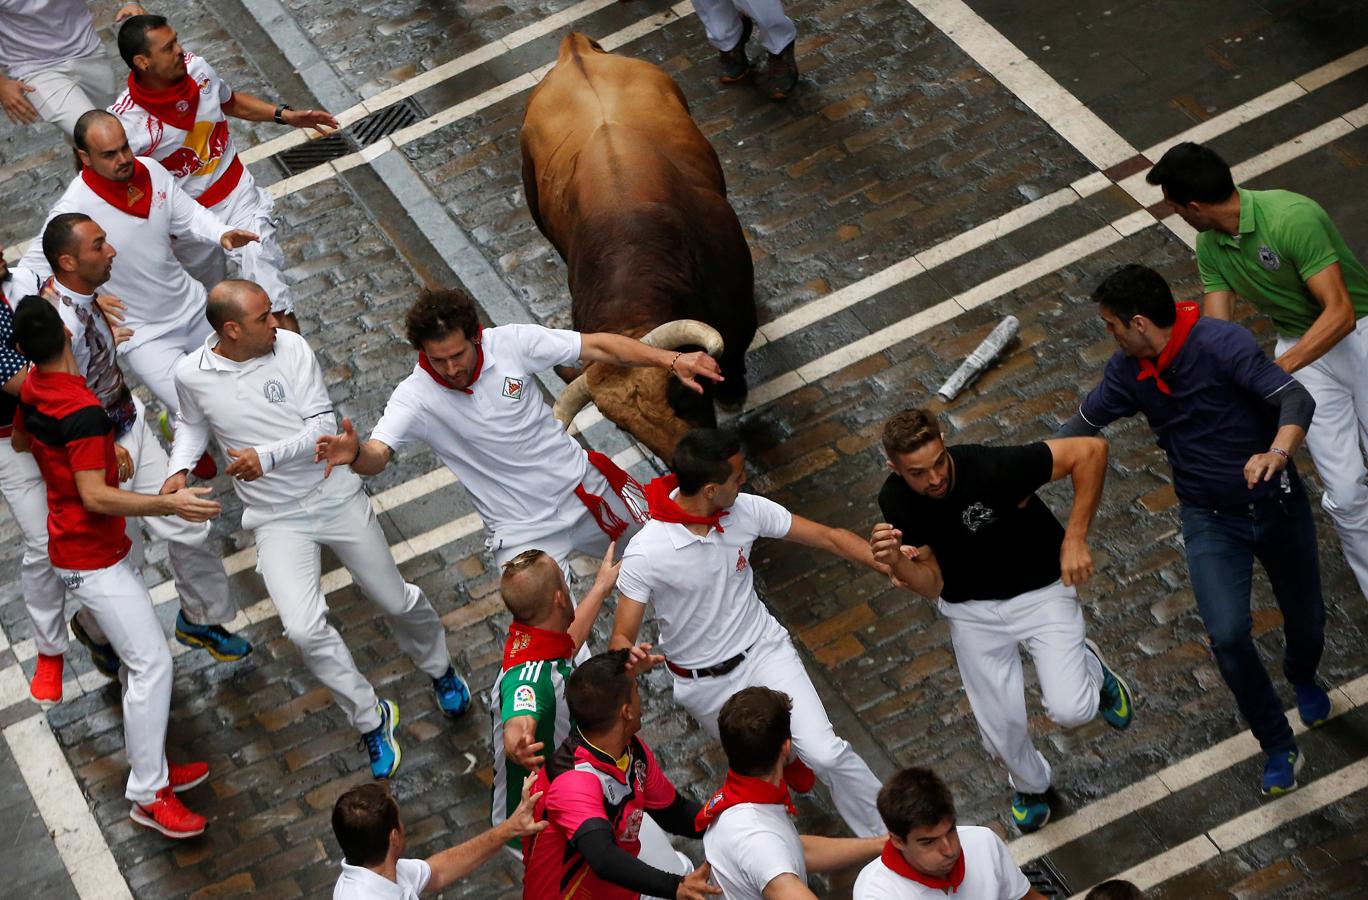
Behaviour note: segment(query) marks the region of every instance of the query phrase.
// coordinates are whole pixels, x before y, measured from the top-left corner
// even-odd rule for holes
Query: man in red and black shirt
[[[176,515],[191,521],[203,521],[219,513],[219,503],[202,498],[209,488],[191,488],[165,495],[148,495],[119,490],[112,423],[78,371],[67,332],[56,309],[40,296],[28,296],[15,309],[13,327],[17,346],[35,365],[21,387],[14,441],[31,449],[47,487],[49,550],[52,565],[69,592],[93,615],[123,661],[129,675],[123,689],[125,744],[131,768],[125,796],[132,801],[131,819],[175,839],[192,837],[204,831],[205,819],[185,808],[174,794],[204,782],[209,772],[204,762],[167,766],[165,742],[172,682],[172,659],[145,585],[128,557],[131,545],[123,517]]]
[[[566,682],[566,702],[575,727],[538,776],[533,790],[544,792],[535,811],[550,827],[526,840],[524,898],[593,898],[597,900],[636,900],[640,895],[695,900],[722,892],[708,884],[709,868],[706,864],[687,875],[669,874],[639,861],[641,823],[647,814],[667,832],[696,839],[702,836],[695,823],[701,804],[678,794],[656,763],[654,755],[636,735],[641,724],[641,702],[634,676],[626,670],[630,652],[618,649],[591,658],[575,670]]]

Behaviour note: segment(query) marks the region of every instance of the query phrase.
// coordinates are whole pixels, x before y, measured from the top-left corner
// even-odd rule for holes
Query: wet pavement
[[[771,104],[750,83],[722,89],[696,16],[671,16],[638,29],[621,51],[662,65],[678,82],[720,157],[756,262],[756,293],[767,340],[750,353],[752,402],[740,418],[754,489],[811,518],[868,532],[884,470],[876,433],[890,411],[923,402],[1004,314],[1021,318],[1022,336],[992,371],[943,411],[953,441],[1027,442],[1049,435],[1072,411],[1112,350],[1087,295],[1106,271],[1128,261],[1155,266],[1187,296],[1199,290],[1190,250],[1126,190],[1134,164],[1100,175],[1086,154],[1049,125],[1052,112],[1015,94],[966,51],[975,34],[943,31],[927,21],[963,5],[943,0],[792,3],[803,83],[787,104]],[[326,819],[337,794],[370,777],[355,735],[284,639],[249,562],[238,562],[231,581],[257,652],[240,664],[216,664],[201,652],[179,654],[170,743],[172,757],[208,759],[214,774],[186,802],[212,820],[204,839],[174,846],[128,822],[117,689],[97,676],[80,648],[67,658],[78,691],[46,718],[127,887],[136,897],[328,896],[338,857]],[[1328,81],[1302,76],[1368,44],[1368,28],[1353,2],[1092,5],[972,1],[968,6],[1140,153],[1276,89],[1287,102],[1256,108],[1210,140],[1233,163],[1254,162],[1249,186],[1297,189],[1321,200],[1355,249],[1368,254],[1368,137],[1362,129],[1368,79],[1362,60]],[[486,102],[367,164],[288,193],[276,201],[305,333],[320,355],[334,400],[364,433],[413,361],[398,334],[415,284],[463,282],[494,321],[569,322],[563,266],[532,223],[521,197],[517,135],[527,91]],[[1186,575],[1168,469],[1142,422],[1114,428],[1106,494],[1092,534],[1099,572],[1083,593],[1091,633],[1144,696],[1134,729],[1118,736],[1099,722],[1065,733],[1047,721],[1032,686],[1033,727],[1055,770],[1059,820],[1214,747],[1243,730],[1205,645]],[[949,648],[948,631],[929,604],[836,560],[771,542],[754,555],[767,603],[794,635],[837,725],[881,775],[908,763],[933,765],[955,788],[962,818],[1008,833],[1005,775],[981,750]],[[477,3],[190,0],[173,13],[183,41],[241,89],[294,104],[338,107],[366,99],[568,9],[576,28],[602,39],[669,9],[668,3]],[[1368,871],[1368,804],[1360,788],[1240,839],[1222,825],[1260,810],[1257,757],[1237,760],[1047,852],[1074,891],[1215,834],[1223,851],[1162,881],[1154,897],[1354,897]],[[488,809],[488,718],[482,706],[454,724],[439,717],[426,686],[352,585],[329,593],[334,616],[362,668],[403,710],[404,765],[395,781],[414,854],[425,855],[479,831]],[[453,655],[476,689],[492,683],[507,619],[463,489],[437,477],[430,453],[406,453],[369,487],[387,500],[381,519],[407,578],[423,586],[442,614]],[[7,246],[30,237],[70,175],[69,155],[52,130],[0,124],[0,238]],[[1317,509],[1329,618],[1324,678],[1344,686],[1368,672],[1368,605],[1353,585],[1325,516]],[[649,677],[646,734],[677,784],[701,798],[721,780],[723,757],[670,701],[665,674]],[[468,102],[552,60],[565,23],[413,94],[421,116]],[[22,826],[0,876],[72,893],[12,761],[2,758],[0,802]],[[0,518],[0,670],[33,667],[12,522]],[[1368,755],[1368,719],[1360,705],[1306,738],[1307,782],[1327,784]],[[501,856],[447,896],[517,896],[519,872]],[[1254,623],[1266,661],[1277,666],[1281,622],[1259,575]],[[215,528],[226,557],[250,546],[230,490],[220,482],[226,512]],[[822,791],[799,803],[804,830],[841,832]],[[37,711],[19,692],[0,707],[8,741]],[[627,447],[620,434],[596,424],[587,440],[614,453]],[[278,136],[279,127],[236,124],[243,147]],[[262,184],[287,175],[274,158],[252,164]],[[149,585],[167,578],[164,550],[151,546]],[[1067,510],[1067,489],[1043,492],[1057,512]],[[1331,140],[1307,139],[1327,122],[1340,122]],[[960,237],[988,222],[992,236],[976,243]],[[1271,346],[1267,322],[1244,319]],[[838,876],[819,895],[849,892]]]

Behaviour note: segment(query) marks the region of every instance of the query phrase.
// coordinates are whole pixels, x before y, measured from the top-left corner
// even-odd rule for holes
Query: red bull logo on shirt
[[[197,122],[185,138],[184,145],[161,161],[164,168],[176,178],[183,178],[191,175],[208,176],[214,173],[228,143],[229,135],[227,121]]]

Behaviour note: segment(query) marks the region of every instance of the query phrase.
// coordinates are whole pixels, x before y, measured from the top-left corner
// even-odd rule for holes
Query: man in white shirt
[[[156,161],[134,157],[119,119],[102,110],[91,110],[78,118],[74,139],[83,168],[51,210],[48,219],[67,212],[83,212],[99,224],[122,255],[107,281],[107,290],[125,304],[122,324],[133,330],[131,338],[119,347],[131,370],[170,411],[177,409],[172,371],[182,356],[200,346],[211,331],[204,317],[206,294],[203,285],[191,278],[172,252],[173,238],[216,243],[230,250],[257,239],[253,233],[229,227],[179,189],[174,178]],[[19,263],[46,276],[50,271],[37,241]]]
[[[276,220],[271,196],[259,188],[239,158],[226,118],[275,122],[295,127],[338,128],[336,120],[325,111],[295,110],[285,104],[274,104],[228,86],[207,61],[183,50],[177,34],[164,17],[157,15],[137,15],[124,22],[118,34],[119,53],[130,70],[127,87],[108,109],[123,121],[133,153],[157,159],[176,179],[182,190],[231,226],[252,231],[260,238],[231,252],[241,278],[255,282],[271,297],[280,326],[299,333],[290,289],[281,273],[285,260],[275,236]],[[227,277],[226,254],[216,245],[198,242],[177,242],[175,254],[189,272],[209,290]]]
[[[946,785],[929,769],[913,767],[898,772],[878,794],[878,809],[890,835],[881,855],[862,870],[854,886],[853,900],[943,900],[948,895],[974,900],[1046,900],[1032,888],[1001,839],[990,829],[979,826],[958,826],[954,799]]]
[[[739,490],[746,480],[740,440],[731,432],[700,428],[688,432],[675,448],[671,475],[653,480],[646,489],[651,519],[627,545],[618,579],[619,599],[610,647],[635,648],[648,602],[660,622],[660,645],[674,679],[674,697],[713,737],[718,735],[717,716],[725,700],[744,687],[763,686],[784,690],[793,700],[793,745],[798,757],[828,785],[838,812],[856,835],[872,836],[884,833],[874,805],[880,783],[849,743],[837,736],[786,630],[773,617],[756,594],[750,562],[752,544],[759,537],[782,539],[829,551],[859,565],[887,573],[874,559],[867,543],[850,531],[831,528],[793,514],[773,501]]]
[[[149,425],[143,404],[132,395],[116,360],[116,337],[96,302],[96,293],[107,280],[117,255],[103,229],[84,213],[66,213],[49,220],[40,242],[53,275],[44,280],[37,292],[57,309],[71,337],[73,355],[80,373],[113,424],[120,487],[137,493],[156,494],[167,477],[167,456]],[[142,527],[167,544],[168,556],[181,606],[175,625],[176,638],[185,645],[207,649],[219,661],[237,661],[252,652],[251,643],[224,628],[238,613],[229,595],[228,582],[221,557],[211,542],[211,527],[208,521],[191,522],[175,517],[128,517],[128,535],[133,545],[131,559],[139,566],[143,558]],[[66,642],[62,597],[45,594],[29,609],[40,653],[63,652]],[[91,648],[92,658],[104,674],[115,677],[107,661],[114,655],[104,634],[92,616],[83,609],[77,613],[73,630]]]
[[[114,94],[113,74],[94,30],[92,16],[85,0],[0,0],[0,64],[8,68],[8,77],[0,74],[0,106],[14,123],[24,125],[43,120],[57,125],[70,142],[77,117],[88,110],[107,105]],[[141,5],[128,2],[117,11],[115,22],[146,12]]]
[[[211,291],[207,313],[214,332],[196,352],[187,355],[174,373],[181,413],[163,494],[184,487],[191,463],[204,451],[211,433],[232,460],[226,470],[244,507],[242,526],[255,532],[259,572],[280,615],[285,633],[364,739],[375,778],[392,777],[402,756],[394,734],[400,713],[393,701],[380,701],[327,616],[327,600],[321,585],[320,547],[327,545],[350,571],[364,594],[384,612],[397,645],[432,681],[439,708],[447,716],[460,716],[469,707],[469,689],[453,669],[441,621],[420,587],[403,581],[369,500],[355,475],[346,471],[325,482],[322,468],[312,460],[316,439],[336,427],[333,409],[319,364],[303,337],[278,329],[268,295],[255,283],[228,279]]]
[[[790,729],[792,702],[785,693],[763,687],[747,687],[730,697],[719,712],[718,727],[728,764],[725,783],[703,806],[698,825],[706,829],[703,840],[705,853],[715,880],[728,900],[817,900],[807,883],[807,873],[833,871],[869,861],[881,852],[885,837],[837,838],[799,834],[791,818],[795,813],[785,778],[786,763],[792,751]]]
[[[415,900],[421,894],[439,892],[472,872],[497,853],[504,843],[537,833],[547,827],[546,821],[537,821],[533,807],[543,793],[530,793],[534,779],[529,776],[523,784],[521,802],[507,819],[474,838],[424,859],[403,858],[407,849],[406,834],[398,805],[384,784],[363,784],[348,791],[337,799],[332,815],[332,828],[344,855],[341,874],[334,887],[333,900]]]
[[[406,317],[407,337],[419,356],[412,374],[396,388],[369,440],[360,444],[348,418],[343,420],[343,433],[319,439],[318,458],[332,467],[348,465],[361,476],[383,471],[395,450],[410,442],[425,442],[463,482],[488,532],[487,544],[499,567],[526,549],[537,548],[549,554],[566,573],[572,550],[601,558],[608,543],[629,533],[646,518],[639,485],[602,453],[586,453],[555,420],[536,387],[536,373],[556,365],[577,365],[579,361],[669,369],[688,387],[701,393],[700,377],[721,381],[720,368],[708,354],[667,351],[612,332],[584,334],[523,323],[482,329],[472,300],[463,291],[423,291]]]

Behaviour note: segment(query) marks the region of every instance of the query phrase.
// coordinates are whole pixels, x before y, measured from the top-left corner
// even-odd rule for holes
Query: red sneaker
[[[63,692],[64,655],[48,655],[38,654],[35,671],[30,683],[31,698],[43,708],[49,707],[61,701]]]
[[[215,461],[211,455],[206,451],[192,469],[192,473],[197,479],[204,480],[208,480],[214,478],[218,473],[218,469]]]
[[[209,770],[207,763],[201,762],[192,762],[181,764],[169,764],[169,785],[176,794],[193,788],[203,783],[208,778]]]
[[[149,804],[133,804],[129,817],[139,825],[156,830],[170,839],[185,839],[197,836],[203,833],[207,823],[205,818],[188,810],[175,795],[170,784],[157,792],[155,801]]]

